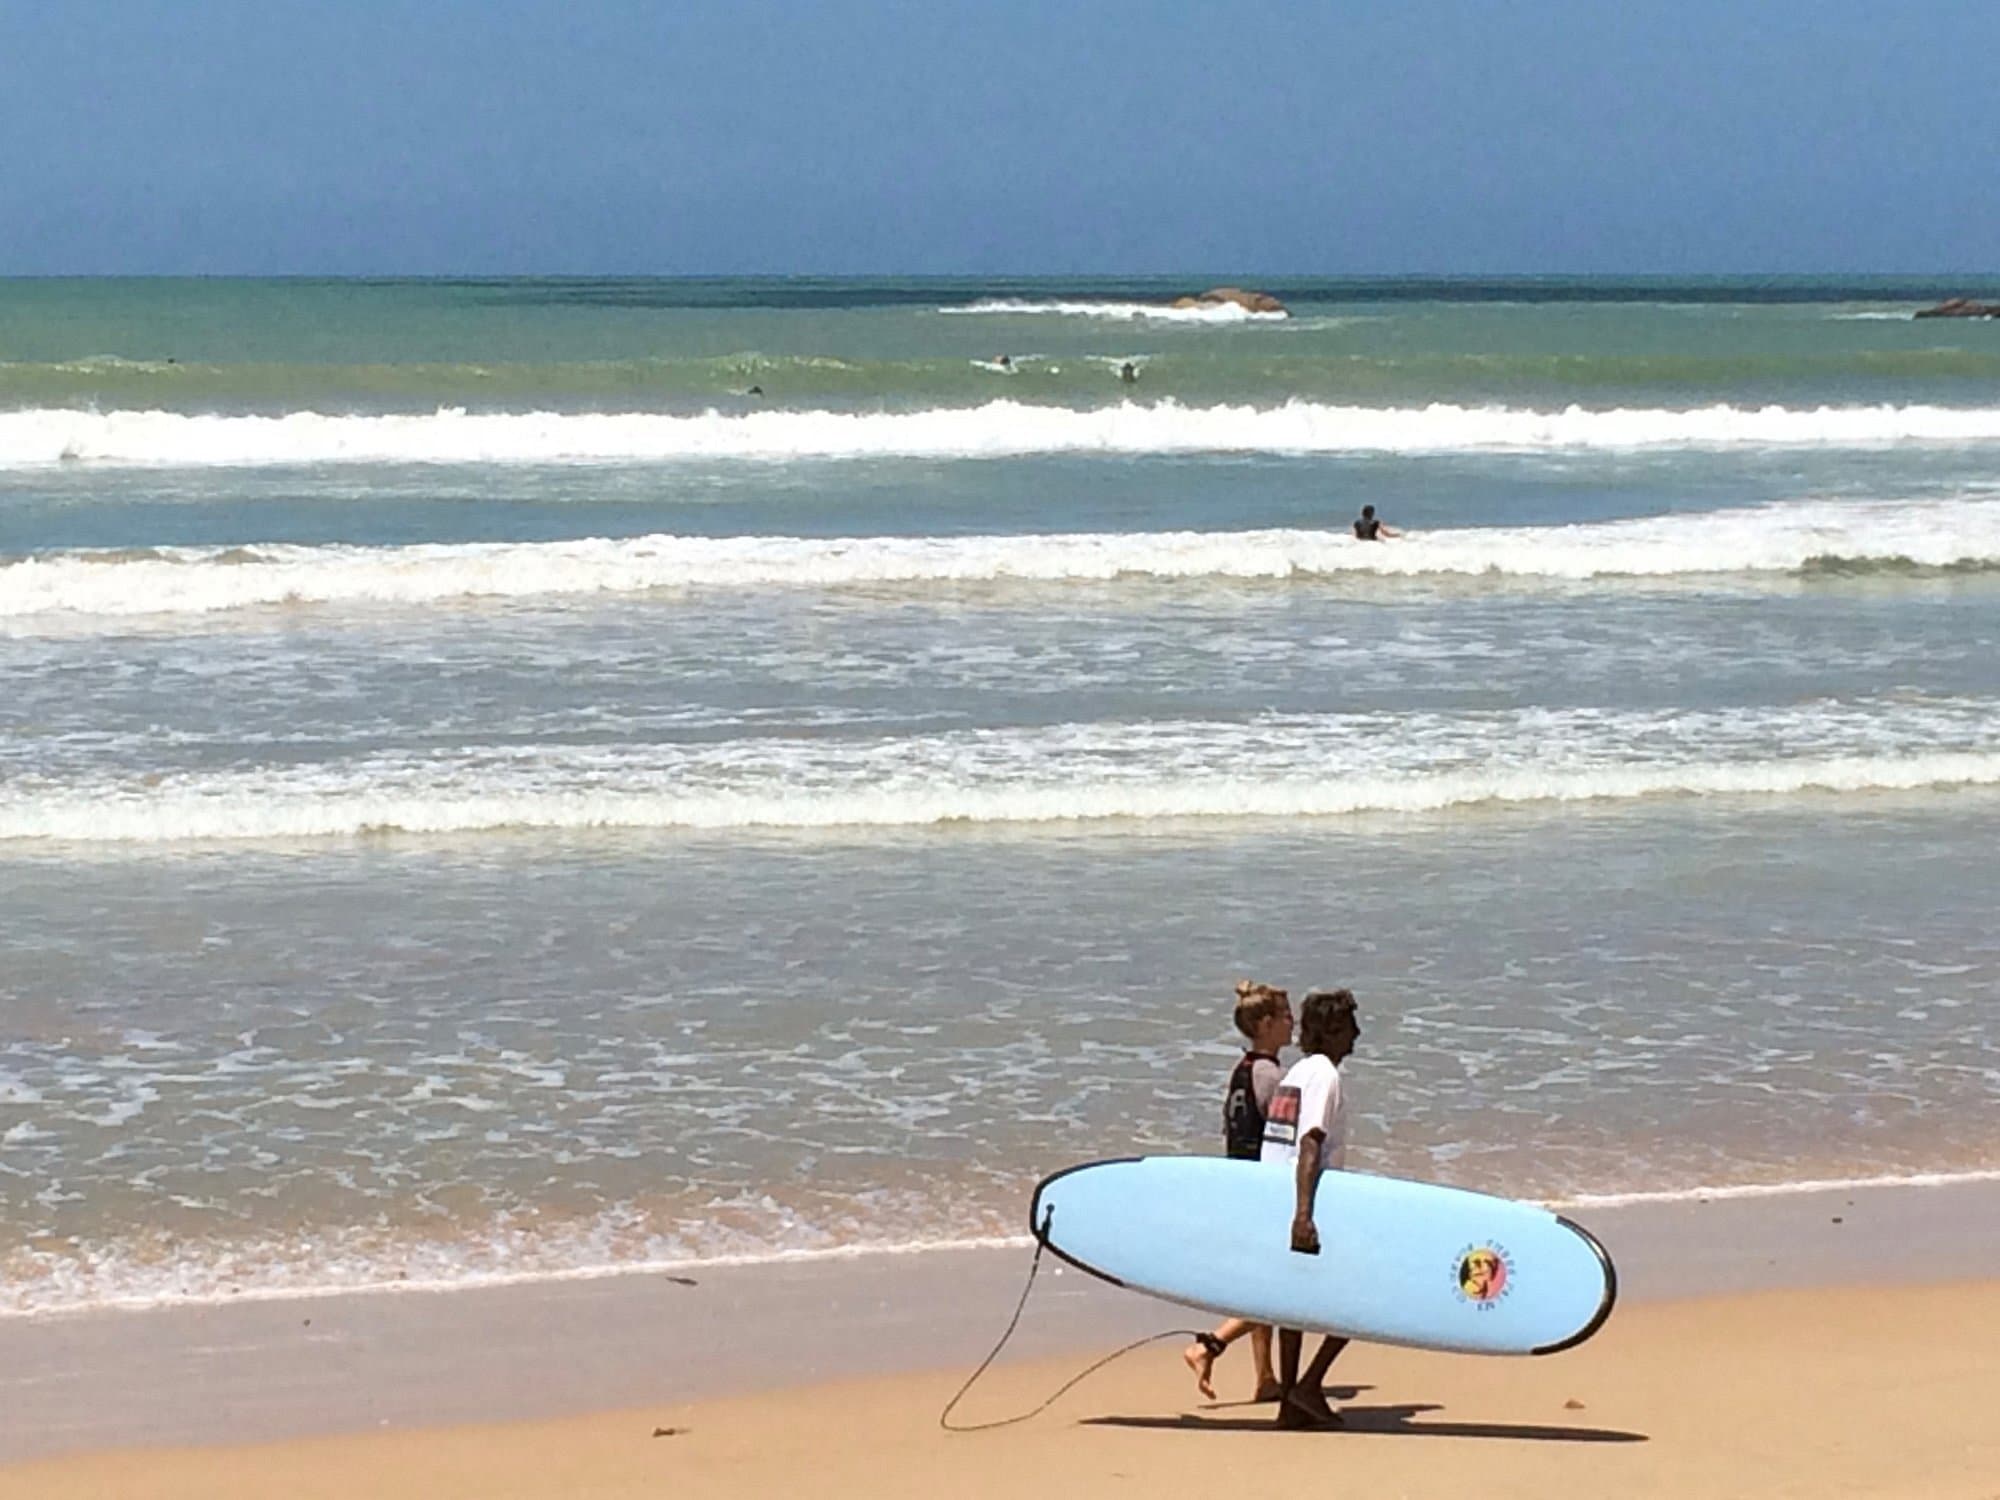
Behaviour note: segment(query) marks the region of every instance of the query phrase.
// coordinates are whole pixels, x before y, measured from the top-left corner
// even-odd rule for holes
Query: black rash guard
[[[1224,1106],[1224,1122],[1226,1153],[1231,1159],[1254,1160],[1260,1159],[1265,1123],[1265,1111],[1257,1099],[1254,1083],[1255,1066],[1260,1060],[1278,1065],[1278,1059],[1273,1055],[1247,1050],[1231,1074]]]

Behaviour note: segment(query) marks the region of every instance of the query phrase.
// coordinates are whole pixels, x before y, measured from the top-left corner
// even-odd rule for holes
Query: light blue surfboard
[[[1538,1206],[1447,1187],[1350,1172],[1327,1172],[1320,1180],[1313,1211],[1322,1249],[1315,1257],[1288,1248],[1296,1191],[1291,1167],[1208,1157],[1152,1157],[1091,1163],[1056,1173],[1038,1185],[1031,1207],[1031,1229],[1060,1258],[1106,1280],[1180,1304],[1282,1326],[1420,1348],[1489,1354],[1545,1354],[1572,1347],[1591,1336],[1609,1317],[1617,1293],[1614,1267],[1602,1246],[1580,1226]]]

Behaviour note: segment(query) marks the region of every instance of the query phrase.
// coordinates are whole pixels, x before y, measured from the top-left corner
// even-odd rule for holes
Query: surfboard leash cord
[[[952,1424],[951,1416],[956,1407],[998,1357],[1016,1331],[1035,1284],[1043,1255],[1048,1246],[1048,1233],[1055,1210],[1051,1204],[1035,1234],[1036,1245],[1022,1293],[1000,1339],[941,1410],[938,1421],[941,1430],[954,1433],[974,1433],[1017,1425],[1038,1416],[1088,1377],[1113,1362],[1141,1348],[1171,1338],[1201,1339],[1204,1331],[1177,1328],[1162,1331],[1137,1339],[1102,1357],[1062,1384],[1037,1406],[1021,1414],[978,1424]]]

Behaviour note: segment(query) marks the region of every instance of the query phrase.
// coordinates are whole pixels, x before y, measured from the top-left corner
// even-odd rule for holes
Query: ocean
[[[446,1286],[698,1262],[922,1247],[1019,1235],[1035,1180],[1087,1157],[1217,1149],[1236,980],[1353,988],[1364,1028],[1350,1076],[1353,1166],[1565,1202],[1792,1189],[1816,1181],[2000,1175],[2000,324],[1911,320],[1913,308],[1968,287],[1884,279],[1277,281],[1289,317],[1162,309],[1197,280],[0,281],[0,1315],[385,1285]],[[1405,534],[1370,546],[1348,530],[1363,503]]]

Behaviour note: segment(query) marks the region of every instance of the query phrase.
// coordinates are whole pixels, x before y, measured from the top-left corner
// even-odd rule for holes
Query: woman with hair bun
[[[1260,1159],[1268,1109],[1278,1088],[1283,1070],[1277,1054],[1292,1040],[1293,1018],[1286,990],[1246,979],[1236,985],[1235,1027],[1249,1044],[1233,1070],[1225,1094],[1223,1117],[1225,1152],[1232,1159],[1255,1161]],[[1231,1318],[1184,1349],[1184,1358],[1205,1398],[1216,1399],[1212,1379],[1213,1365],[1230,1344],[1247,1334],[1252,1336],[1259,1402],[1278,1400],[1280,1386],[1272,1366],[1272,1331],[1270,1326]]]

